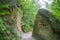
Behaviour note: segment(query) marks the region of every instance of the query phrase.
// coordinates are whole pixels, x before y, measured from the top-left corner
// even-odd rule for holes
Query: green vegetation
[[[34,24],[35,15],[37,14],[38,6],[36,6],[34,1],[32,0],[25,0],[27,1],[24,0],[19,1],[21,2],[23,10],[23,31],[26,32],[31,31]]]
[[[27,32],[33,31],[33,30],[35,26],[34,25],[37,25],[38,26],[38,22],[40,22],[40,19],[39,18],[40,18],[40,14],[37,13],[39,9],[39,7],[40,5],[36,5],[35,0],[0,0],[0,40],[21,40],[20,35],[21,32],[20,31],[22,30],[22,32],[26,32],[27,33]],[[50,24],[48,23],[50,26],[47,27],[51,27],[53,31],[56,31],[57,34],[59,34],[60,33],[59,29],[60,30],[60,1],[59,0],[54,0],[50,8],[51,8],[51,10],[50,9],[48,11],[51,11],[53,13],[51,14],[52,16],[50,17],[50,14],[47,15],[44,15],[44,16],[48,16],[48,17],[46,17],[46,19],[48,18],[50,21],[49,20]],[[39,34],[39,31],[36,30],[39,29],[40,30],[41,28],[37,28],[37,29],[35,27],[36,31],[34,30],[34,32]],[[52,32],[50,35],[47,33],[50,36],[50,35],[53,35],[52,33],[54,33]],[[39,19],[39,21],[36,21],[37,19]],[[35,22],[34,21],[36,21],[37,24],[35,24]],[[41,26],[39,23],[39,27]],[[37,15],[37,18],[36,18],[36,15]],[[39,15],[39,18],[38,18],[38,15]],[[46,20],[43,20],[45,22]],[[18,29],[18,28],[21,28],[21,29]],[[23,16],[22,18],[21,16]],[[43,16],[42,18],[44,18]],[[46,30],[48,30],[48,28]],[[43,12],[43,11],[40,11]],[[45,13],[42,13],[45,14]],[[16,23],[19,22],[19,23]],[[45,30],[45,29],[42,29]],[[36,20],[35,19],[36,18]],[[51,19],[53,19],[51,20]],[[52,25],[54,25],[52,26]],[[50,32],[50,30],[49,31]],[[17,32],[19,32],[17,33]],[[47,8],[48,9],[48,8]],[[19,13],[19,14],[18,13]],[[38,14],[38,15],[37,14]],[[49,15],[49,16],[48,16]],[[34,34],[34,33],[33,34]]]
[[[59,21],[60,19],[60,0],[54,0],[54,1],[51,8],[53,12],[53,14]]]
[[[9,2],[8,0],[1,0],[1,4],[0,4],[0,32],[2,33],[0,35],[1,35],[0,40],[17,40],[18,36],[13,32],[14,30],[12,30],[14,26],[13,25],[15,24],[13,24],[11,25],[11,23],[9,21],[10,21],[10,19],[12,20],[11,18],[10,19],[7,19],[4,17],[2,17],[6,15],[8,17],[11,15],[11,11],[10,8],[15,8],[14,12],[16,15],[19,10],[18,10],[18,6],[21,7],[22,4],[22,9],[23,9],[23,12],[24,14],[23,14],[23,30],[24,32],[27,32],[32,30],[33,24],[34,24],[34,19],[38,9],[38,6],[35,5],[34,1],[30,1],[28,0],[25,2],[25,0],[19,0],[19,1],[18,0],[17,1],[11,0]],[[21,2],[19,3],[19,2]],[[18,2],[17,1],[18,1]],[[11,2],[11,3],[10,3]],[[9,16],[8,16],[9,15]],[[4,18],[4,19],[3,18]],[[15,19],[14,20],[15,20]],[[8,27],[7,26],[8,26]],[[12,26],[13,26],[13,27]]]
[[[12,24],[9,21],[11,21],[12,19],[10,18],[11,11],[10,8],[14,7],[15,8],[15,6],[13,4],[15,3],[13,3],[14,1],[12,2],[13,4],[11,5],[11,3],[10,3],[12,0],[9,1],[9,0],[2,0],[0,1],[0,40],[20,40],[21,39],[19,36],[17,36],[16,31],[14,32],[15,29],[12,28],[16,26],[14,26],[15,24],[12,23]],[[12,6],[13,5],[13,6]],[[15,19],[14,20],[15,20]]]
[[[15,32],[14,34],[14,31],[11,29],[14,28],[10,25],[6,24],[6,23],[2,17],[0,17],[0,40],[19,40],[21,38],[17,36]],[[6,20],[7,20],[7,19],[6,18]]]

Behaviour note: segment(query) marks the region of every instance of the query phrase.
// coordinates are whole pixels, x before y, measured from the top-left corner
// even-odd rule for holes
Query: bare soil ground
[[[35,40],[32,36],[32,32],[27,32],[29,33],[23,33],[21,36],[22,40]]]

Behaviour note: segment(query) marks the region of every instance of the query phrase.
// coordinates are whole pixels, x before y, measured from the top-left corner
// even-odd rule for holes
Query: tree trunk
[[[11,14],[10,17],[11,17],[11,20],[14,20],[14,23],[13,24],[15,24],[14,31],[15,31],[15,33],[17,33],[18,36],[20,36],[20,33],[22,33],[21,25],[22,26],[22,17],[23,17],[23,13],[22,10],[19,8],[16,9],[16,8],[10,8]],[[16,12],[15,11],[16,10]],[[15,14],[16,13],[16,14]]]
[[[34,27],[32,36],[38,40],[56,40],[51,29],[51,27],[48,21],[47,22],[48,18],[47,20],[46,18],[43,14],[43,16],[38,12],[37,16],[36,17]]]
[[[18,11],[19,10],[17,13],[16,19],[17,18],[16,20],[17,22],[17,27],[19,32],[22,32],[22,22],[23,12],[19,7]]]

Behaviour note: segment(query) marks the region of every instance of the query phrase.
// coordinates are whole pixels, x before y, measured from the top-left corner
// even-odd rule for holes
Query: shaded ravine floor
[[[22,33],[21,38],[21,40],[35,40],[32,36],[32,32],[27,32],[29,33]]]

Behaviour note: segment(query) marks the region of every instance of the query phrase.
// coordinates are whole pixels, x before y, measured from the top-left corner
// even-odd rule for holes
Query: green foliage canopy
[[[38,6],[36,6],[34,0],[20,0],[21,6],[22,4],[23,14],[23,28],[25,32],[31,31],[31,29],[33,26],[34,22],[34,18],[37,12],[38,8]]]
[[[59,21],[60,19],[60,0],[54,0],[51,8],[52,8],[53,14]]]

